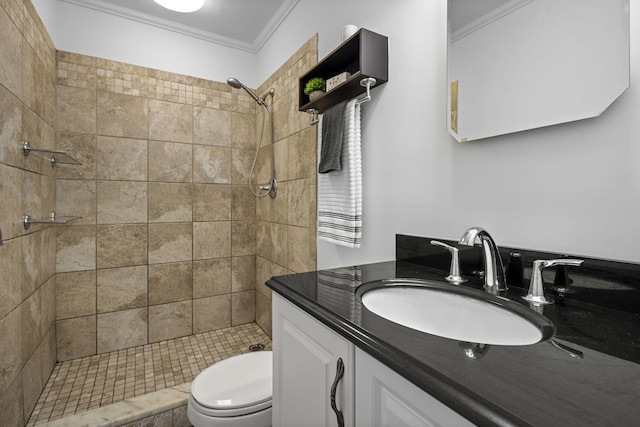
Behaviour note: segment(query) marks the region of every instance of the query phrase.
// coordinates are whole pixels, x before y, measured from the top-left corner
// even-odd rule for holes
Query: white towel
[[[345,108],[344,135],[342,149],[342,170],[318,174],[318,238],[340,245],[359,249],[362,230],[362,170],[361,145],[360,105],[356,105],[356,100],[350,100]],[[322,122],[322,116],[318,125],[318,157],[321,148]]]

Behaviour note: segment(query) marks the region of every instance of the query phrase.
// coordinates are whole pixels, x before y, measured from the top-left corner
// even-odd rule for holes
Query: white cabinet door
[[[417,427],[426,426],[459,427],[472,426],[474,425],[460,415],[360,349],[356,348],[356,426],[362,426]]]
[[[273,427],[313,427],[338,426],[337,416],[332,408],[331,399],[331,391],[335,381],[338,363],[340,359],[345,367],[342,379],[337,384],[335,402],[338,410],[342,412],[345,426],[350,427],[354,426],[354,345],[273,292],[272,296],[273,306]]]

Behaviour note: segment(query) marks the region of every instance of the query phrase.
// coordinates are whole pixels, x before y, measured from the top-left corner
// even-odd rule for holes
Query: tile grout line
[[[29,426],[41,425],[64,417],[77,415],[141,397],[165,389],[171,389],[192,381],[197,374],[211,364],[231,356],[249,351],[249,345],[256,343],[264,343],[267,349],[271,349],[271,340],[257,324],[251,323],[174,339],[82,358],[57,363],[44,389],[49,391],[41,395],[27,424]]]

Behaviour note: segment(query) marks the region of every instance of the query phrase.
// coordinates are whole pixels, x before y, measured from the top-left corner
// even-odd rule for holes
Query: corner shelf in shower
[[[81,165],[81,163],[71,156],[66,153],[67,152],[60,151],[41,149],[36,149],[31,147],[29,141],[22,142],[22,147],[25,157],[29,155],[31,152],[35,152],[49,158],[51,166],[54,167],[56,163],[70,164],[77,165]]]
[[[388,82],[388,38],[366,29],[362,28],[352,36],[343,42],[316,65],[299,79],[299,111],[321,113],[325,110],[345,100],[354,98],[368,91],[367,87],[362,82],[370,78],[374,79],[376,87]],[[314,77],[320,77],[326,80],[343,72],[347,72],[351,75],[342,83],[313,102],[310,102],[308,96],[304,94],[304,88],[308,80]]]
[[[29,229],[32,224],[66,224],[72,221],[83,218],[80,216],[57,216],[53,211],[48,218],[37,219],[33,219],[30,215],[23,215],[23,225],[25,230]]]

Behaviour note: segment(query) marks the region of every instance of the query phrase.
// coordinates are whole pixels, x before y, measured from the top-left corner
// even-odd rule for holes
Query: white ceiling
[[[61,0],[66,2],[145,23],[196,37],[238,49],[254,53],[258,51],[297,3],[300,0],[206,0],[202,9],[192,13],[180,13],[165,9],[152,0]]]

